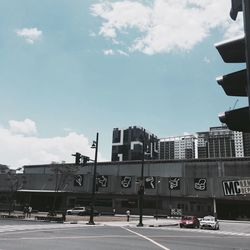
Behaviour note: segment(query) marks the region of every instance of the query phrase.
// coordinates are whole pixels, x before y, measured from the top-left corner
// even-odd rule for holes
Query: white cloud
[[[24,28],[19,30],[18,31],[17,29],[16,34],[19,36],[24,38],[27,43],[32,44],[40,39],[43,33],[42,31],[37,29],[38,28]]]
[[[230,6],[230,1],[226,0],[153,0],[150,5],[145,1],[120,0],[112,1],[105,0],[100,3],[91,5],[91,14],[102,19],[102,23],[98,34],[115,42],[125,44],[119,39],[131,31],[137,30],[137,34],[136,38],[132,39],[128,45],[129,52],[139,51],[150,55],[158,53],[167,53],[174,50],[189,50],[210,35],[213,29],[218,28],[224,31],[225,37],[232,36],[238,33],[242,33],[243,27],[241,15],[236,22],[231,21],[229,16]]]
[[[25,119],[24,121],[20,121],[10,120],[9,123],[10,129],[9,127],[10,132],[14,133],[15,134],[32,135],[37,133],[37,130],[35,122],[29,119]]]
[[[242,15],[238,15],[237,20],[234,22],[229,21],[225,22],[225,26],[226,28],[224,36],[224,39],[231,39],[233,37],[238,37],[244,35],[243,28],[243,17]]]
[[[107,49],[109,50],[103,50],[104,55],[114,55],[115,54],[113,50],[111,49]]]
[[[129,54],[124,51],[119,49],[115,51],[116,50],[109,49],[107,50],[103,50],[104,55],[111,56],[116,55],[119,54],[117,55],[129,56]]]
[[[1,143],[0,152],[0,163],[3,164],[8,165],[12,168],[16,168],[20,167],[24,165],[37,164],[48,164],[52,162],[60,162],[64,161],[74,163],[74,157],[70,155],[78,151],[84,155],[88,156],[92,159],[94,159],[94,151],[95,150],[91,149],[91,144],[86,136],[73,132],[69,132],[66,136],[47,138],[42,138],[35,136],[23,136],[32,132],[36,132],[36,126],[35,122],[27,119],[22,122],[17,122],[13,120],[9,122],[10,126],[9,128],[0,127],[0,139]],[[106,161],[99,152],[98,151],[98,161]],[[27,130],[23,129],[22,125],[32,124]],[[23,131],[23,134],[20,132]]]
[[[121,50],[117,50],[117,53],[121,55],[128,56],[129,56],[129,54]]]

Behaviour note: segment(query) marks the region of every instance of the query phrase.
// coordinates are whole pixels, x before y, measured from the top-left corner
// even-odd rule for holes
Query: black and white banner
[[[170,177],[169,180],[169,189],[172,190],[180,190],[180,178],[178,177]]]
[[[74,186],[78,186],[79,187],[83,186],[83,175],[75,175],[74,178]]]
[[[226,196],[230,196],[245,195],[249,195],[250,193],[250,179],[245,179],[247,180],[232,180],[222,181],[223,189],[225,197]]]
[[[204,178],[195,178],[194,181],[194,189],[198,191],[206,191],[207,189],[207,180]]]
[[[131,187],[132,177],[130,176],[122,176],[121,179],[121,187],[124,188],[130,188]]]
[[[155,189],[156,187],[156,178],[152,176],[147,176],[149,177],[145,177],[145,188],[148,189]]]
[[[97,177],[96,183],[98,186],[99,187],[105,188],[108,187],[108,176],[104,175],[101,175]]]

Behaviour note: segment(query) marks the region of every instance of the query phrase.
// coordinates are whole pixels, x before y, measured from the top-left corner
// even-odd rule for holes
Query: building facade
[[[227,157],[246,157],[250,156],[250,134],[236,131],[232,131],[227,128],[227,126],[220,126],[216,127],[211,127],[209,131],[203,132],[197,132],[197,158],[211,158],[222,157],[220,158]]]
[[[244,155],[244,145],[243,134],[242,132],[234,131],[233,132],[234,137],[235,151],[235,157],[244,157],[245,153]]]
[[[185,136],[180,136],[164,138],[159,140],[159,159],[167,159],[165,160],[172,159],[191,159],[195,158],[195,147],[196,137],[193,135],[187,135]]]
[[[219,158],[221,159],[162,160],[144,161],[144,198],[143,213],[149,215],[158,214],[172,216],[184,214],[196,215],[200,217],[211,214],[217,215],[219,219],[241,219],[250,218],[250,158]],[[73,164],[56,164],[24,166],[24,174],[17,174],[15,178],[15,185],[10,188],[9,181],[5,174],[0,174],[0,205],[12,195],[15,186],[15,207],[21,207],[29,203],[34,210],[43,211],[55,210],[60,211],[77,206],[90,206],[91,200],[93,173],[93,163],[89,163],[84,168]],[[129,208],[132,214],[138,214],[138,193],[139,189],[138,178],[141,174],[142,161],[133,161],[129,162],[108,162],[98,163],[97,169],[95,209],[99,211],[110,212],[115,208],[118,213],[124,213]]]
[[[243,141],[243,145],[244,157],[249,157],[250,155],[250,133],[242,133]]]
[[[250,133],[239,132],[230,130],[225,126],[210,127],[209,131],[197,132],[195,134],[180,136],[173,136],[159,139],[153,134],[148,132],[143,128],[134,126],[125,129],[113,128],[112,151],[111,161],[123,161],[138,160],[142,159],[143,141],[145,142],[144,152],[149,152],[148,157],[152,159],[168,160],[175,159],[192,159],[196,158],[200,159],[213,158],[242,157],[246,157],[250,156]]]
[[[198,132],[197,135],[197,148],[198,158],[221,158],[234,157],[236,156],[235,151],[235,147],[234,132],[230,130],[225,126],[221,126],[219,127],[212,127],[211,126],[210,131],[202,132]]]
[[[136,126],[132,126],[126,129],[116,128],[113,129],[112,146],[112,152],[111,161],[124,161],[137,160],[141,160],[143,156],[142,152],[147,153],[147,157],[151,159],[158,159],[158,137],[153,134],[145,130],[144,128]]]

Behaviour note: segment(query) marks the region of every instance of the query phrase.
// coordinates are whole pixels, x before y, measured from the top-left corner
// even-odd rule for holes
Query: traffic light
[[[81,154],[78,152],[77,152],[74,154],[71,155],[75,157],[75,164],[79,165],[81,162]]]
[[[80,164],[85,165],[86,165],[87,162],[90,161],[90,157],[82,155],[78,152],[77,152],[74,154],[71,155],[75,157],[75,164],[80,165]]]
[[[234,20],[236,20],[238,12],[241,11],[242,11],[242,0],[231,0],[231,4],[230,17]]]
[[[249,0],[231,0],[231,8],[230,15],[233,20],[236,20],[239,11],[243,11],[244,23],[245,36],[222,42],[215,44],[215,46],[225,63],[246,63],[246,69],[235,72],[219,77],[216,79],[218,83],[224,90],[227,95],[232,96],[247,96],[250,104],[250,73],[249,69],[250,57],[249,52],[250,54],[250,5]],[[228,126],[229,129],[236,131],[246,132],[250,132],[250,110],[248,105],[247,107],[231,110],[225,112],[219,116],[220,121]]]
[[[85,165],[86,165],[86,163],[91,159],[87,156],[82,155],[81,157],[82,159],[82,164]]]

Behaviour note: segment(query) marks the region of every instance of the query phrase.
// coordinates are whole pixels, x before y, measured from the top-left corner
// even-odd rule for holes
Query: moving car
[[[217,219],[213,216],[205,216],[205,217],[201,219],[200,224],[200,228],[203,229],[209,229],[218,230],[219,228],[219,223]]]
[[[180,224],[180,228],[187,227],[195,228],[199,228],[200,223],[197,217],[195,216],[182,216],[181,220],[179,226]]]
[[[84,207],[74,207],[74,208],[67,210],[66,213],[68,215],[84,215],[85,211],[86,213],[86,208]]]

